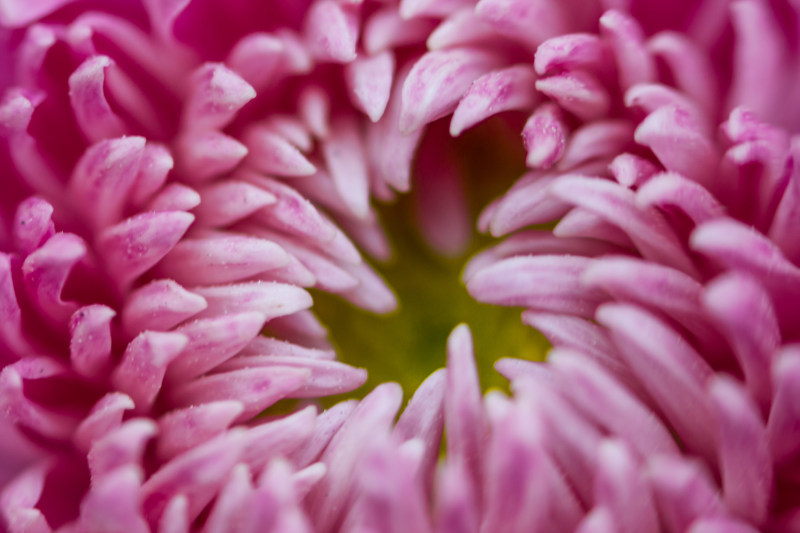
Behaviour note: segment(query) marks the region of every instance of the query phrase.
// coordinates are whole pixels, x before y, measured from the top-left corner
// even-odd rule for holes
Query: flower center
[[[368,369],[368,382],[359,392],[366,393],[382,382],[395,381],[402,385],[407,398],[432,371],[445,365],[446,339],[458,323],[467,323],[473,331],[476,355],[481,382],[486,388],[505,387],[505,380],[493,370],[494,361],[505,356],[542,361],[549,345],[542,335],[520,322],[520,309],[487,305],[475,301],[467,292],[461,277],[464,266],[469,258],[495,240],[475,232],[467,249],[456,257],[446,257],[428,246],[415,218],[413,193],[390,205],[379,205],[378,210],[394,252],[394,259],[384,264],[372,263],[395,293],[399,302],[398,310],[387,315],[377,315],[357,308],[332,295],[318,291],[313,292],[315,313],[327,327],[341,361]],[[505,136],[514,129],[501,122],[490,122],[456,140],[464,182],[473,228],[480,210],[485,207],[486,199],[498,196],[525,170],[519,165],[525,155],[516,152],[517,145]]]

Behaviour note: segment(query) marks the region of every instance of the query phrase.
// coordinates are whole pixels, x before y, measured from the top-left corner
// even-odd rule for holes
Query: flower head
[[[239,531],[520,531],[794,531],[797,526],[797,408],[800,243],[794,233],[800,170],[800,10],[787,1],[628,2],[523,0],[275,1],[9,2],[0,3],[0,47],[9,59],[0,70],[3,192],[0,205],[0,517],[8,531],[120,532]],[[521,320],[545,334],[554,347],[546,364],[502,358],[496,368],[511,381],[512,394],[481,393],[468,328],[458,326],[448,342],[447,366],[424,381],[395,422],[403,398],[396,383],[382,384],[361,401],[347,400],[321,412],[312,400],[352,390],[365,382],[365,371],[337,362],[305,288],[320,288],[376,313],[394,309],[395,297],[357,249],[383,259],[390,255],[373,203],[414,187],[425,237],[444,254],[461,254],[470,239],[468,208],[451,139],[491,118],[520,133],[529,171],[481,213],[478,228],[506,240],[474,257],[463,271],[468,291],[480,302],[525,308]],[[289,415],[262,416],[264,410],[286,397],[302,401]]]

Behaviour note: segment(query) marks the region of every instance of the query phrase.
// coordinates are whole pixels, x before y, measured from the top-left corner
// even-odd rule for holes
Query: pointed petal
[[[372,122],[377,122],[383,114],[388,103],[391,92],[395,68],[395,60],[392,51],[385,51],[374,55],[365,57],[359,57],[347,65],[345,72],[345,77],[350,93],[350,97],[354,105],[366,113]]]
[[[236,73],[220,63],[205,63],[196,69],[192,76],[192,81],[189,85],[190,89],[183,112],[182,119],[186,128],[196,130],[207,130],[220,129],[227,125],[244,105],[256,96],[255,90]]]
[[[157,443],[157,453],[160,461],[167,461],[225,432],[242,412],[243,406],[240,402],[232,400],[207,403],[183,409],[171,411],[158,420],[159,429]]]
[[[99,55],[88,58],[69,76],[69,93],[72,110],[84,136],[91,142],[122,136],[127,130],[126,126],[109,105],[104,92],[105,70],[115,64],[108,56]]]

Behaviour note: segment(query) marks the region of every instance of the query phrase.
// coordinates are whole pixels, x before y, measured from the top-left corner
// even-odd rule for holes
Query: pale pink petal
[[[437,498],[435,504],[435,532],[440,533],[478,533],[479,524],[476,497],[477,488],[462,461],[450,457],[440,468],[436,488]]]
[[[402,18],[409,19],[419,17],[440,17],[449,15],[463,7],[470,4],[469,0],[400,0],[399,11]]]
[[[368,169],[366,164],[365,149],[357,122],[349,119],[338,119],[332,122],[330,136],[322,142],[322,153],[327,167],[338,194],[355,217],[362,218],[366,217],[369,209],[369,182]]]
[[[497,59],[483,51],[462,48],[429,52],[416,62],[404,82],[402,92],[402,109],[399,119],[400,130],[404,133],[412,133],[426,124],[452,112],[461,98],[467,91],[473,81],[494,67]]]
[[[181,352],[169,365],[166,378],[172,382],[190,380],[214,368],[236,354],[260,332],[265,322],[265,315],[257,312],[241,312],[234,314],[227,314],[216,317],[195,320],[174,330],[188,337],[188,343]]]
[[[549,193],[550,185],[563,177],[551,174],[539,175],[532,173],[521,178],[512,190],[505,194],[494,208],[489,225],[489,230],[493,236],[500,237],[527,226],[545,223],[556,220],[566,214],[569,209],[569,204],[553,197]]]
[[[523,142],[527,151],[526,164],[529,168],[548,168],[554,164],[561,158],[567,142],[568,128],[557,106],[551,103],[544,103],[529,117],[522,131]]]
[[[439,50],[467,45],[484,44],[492,39],[496,40],[498,36],[492,26],[478,16],[473,7],[465,7],[454,12],[446,18],[432,31],[428,34],[426,43],[429,50]],[[423,21],[426,19],[413,19]]]
[[[130,293],[121,314],[123,326],[129,335],[134,335],[145,330],[167,331],[187,319],[195,315],[207,307],[206,301],[200,296],[188,291],[178,284],[171,280],[157,280],[138,288]]]
[[[158,533],[190,533],[190,523],[188,513],[188,499],[184,496],[179,494],[170,500],[165,509],[159,522]]]
[[[14,244],[17,250],[27,255],[45,243],[55,232],[55,227],[52,220],[53,206],[41,198],[34,196],[26,199],[18,205],[14,216],[13,229]]]
[[[597,506],[588,512],[575,531],[575,533],[616,533],[619,531],[612,513],[607,507]]]
[[[86,453],[95,441],[121,425],[124,412],[134,408],[134,402],[129,396],[118,392],[111,392],[102,397],[94,406],[78,427],[73,436],[73,440],[78,448]]]
[[[650,161],[629,153],[623,153],[613,159],[609,167],[609,169],[616,180],[623,186],[630,188],[644,184],[660,169]]]
[[[216,131],[198,131],[193,129],[176,139],[175,147],[181,173],[190,182],[203,182],[232,170],[249,154],[248,147],[232,137]]]
[[[173,411],[169,412],[158,420],[159,432],[156,450],[160,460],[167,461],[180,454],[226,432],[233,422],[242,412],[243,406],[240,402],[233,400],[212,402]]]
[[[248,147],[249,153],[247,161],[258,170],[267,174],[289,177],[312,175],[316,170],[314,165],[292,144],[285,138],[264,125],[258,125],[249,129],[244,135],[244,144]]]
[[[75,0],[6,0],[0,4],[0,21],[5,25],[11,27],[23,27],[45,16],[74,1]]]
[[[339,403],[317,415],[314,431],[305,445],[294,450],[289,455],[293,463],[300,467],[308,465],[317,459],[359,403],[355,400],[349,400]],[[322,463],[314,463],[325,468]]]
[[[758,529],[752,527],[748,524],[731,518],[723,517],[716,517],[714,518],[702,519],[695,522],[692,525],[687,531],[687,533],[757,533]]]
[[[66,323],[78,306],[73,302],[67,302],[62,299],[61,294],[68,277],[73,268],[85,255],[87,251],[84,241],[75,235],[71,234],[57,233],[38,249],[26,257],[22,265],[23,282],[36,307],[48,317],[59,323]]]
[[[550,0],[536,0],[523,2],[516,0],[480,0],[475,8],[477,14],[488,22],[497,30],[504,35],[517,40],[533,49],[548,38],[569,32],[569,16],[566,10],[567,6],[561,2]]]
[[[712,369],[691,346],[674,330],[642,309],[626,304],[607,304],[598,309],[597,321],[611,330],[611,335],[621,354],[678,436],[687,448],[713,460],[715,454],[716,444],[712,429],[713,416],[705,392],[706,385],[713,373]]]
[[[800,426],[797,422],[800,418],[798,395],[800,388],[797,383],[800,376],[800,354],[796,346],[790,346],[781,349],[779,353],[774,356],[774,362],[772,366],[772,377],[775,390],[768,419],[767,434],[773,459],[778,464],[790,462],[796,457],[800,446]]]
[[[385,111],[391,92],[395,66],[394,54],[388,50],[371,56],[359,57],[347,65],[345,72],[345,79],[348,85],[351,100],[355,106],[365,112],[372,122],[377,122]]]
[[[126,133],[126,126],[119,117],[111,108],[104,93],[105,70],[115,63],[107,56],[98,55],[90,58],[83,62],[69,78],[69,96],[76,119],[84,135],[90,142],[94,142],[109,138],[119,137]]]
[[[40,510],[35,507],[43,491],[47,475],[53,464],[49,462],[43,462],[29,468],[24,471],[5,485],[0,493],[0,506],[5,524],[9,529],[9,533],[53,533],[45,517]]]
[[[646,208],[652,206],[667,210],[674,208],[680,209],[697,225],[712,219],[722,217],[725,213],[725,209],[715,197],[704,187],[698,183],[690,180],[675,172],[667,172],[654,175],[636,192],[636,204]]]
[[[367,19],[363,30],[362,43],[367,53],[372,55],[398,47],[424,41],[435,25],[435,21],[425,18],[418,18],[407,20],[401,17],[398,10],[395,6],[388,6],[378,10]]]
[[[610,104],[609,96],[605,88],[599,83],[595,77],[584,71],[576,70],[539,79],[535,83],[536,89],[555,100],[562,108],[577,116],[580,120],[589,121],[605,116],[609,110]]]
[[[140,205],[149,200],[151,196],[160,190],[166,181],[168,173],[173,169],[174,162],[169,150],[166,146],[152,142],[146,142],[136,178],[130,192],[130,200],[133,204]]]
[[[185,285],[205,285],[227,283],[242,280],[268,270],[285,266],[289,263],[289,256],[280,246],[268,240],[233,234],[220,234],[209,238],[185,239],[175,245],[159,264],[159,272],[164,276],[172,278]]]
[[[274,458],[283,456],[305,445],[313,433],[317,414],[316,407],[310,406],[284,417],[257,425],[247,430],[246,439],[246,444],[241,456],[241,461],[249,465],[252,472],[258,473]]]
[[[579,240],[592,240],[616,247],[620,250],[628,251],[635,249],[635,245],[629,236],[618,226],[606,221],[601,215],[580,207],[571,210],[561,218],[553,229],[553,233],[556,237]]]
[[[132,465],[120,468],[94,481],[92,486],[81,503],[80,530],[89,533],[151,533],[140,508],[139,491],[143,474],[137,466]]]
[[[600,120],[585,125],[573,131],[559,161],[559,168],[569,169],[592,160],[611,157],[623,151],[632,144],[633,136],[633,129],[628,121],[616,120]]]
[[[251,503],[251,499],[254,488],[249,469],[246,464],[237,464],[231,472],[227,481],[218,495],[203,529],[203,533],[234,533],[255,526],[253,516],[255,510]]]
[[[303,90],[298,99],[298,112],[308,129],[317,137],[322,139],[326,138],[329,132],[331,108],[330,97],[326,91],[318,86],[308,86]]]
[[[91,379],[97,379],[107,374],[112,364],[111,352],[112,346],[111,321],[117,315],[114,310],[104,305],[95,304],[80,308],[72,316],[69,323],[70,335],[70,361],[73,369],[81,375]]]
[[[268,320],[278,316],[288,315],[300,310],[309,308],[312,303],[311,296],[305,291],[293,285],[273,283],[254,282],[243,284],[233,284],[210,287],[200,287],[193,289],[194,293],[202,297],[209,305],[196,318],[204,318],[246,312],[257,312],[261,314]]]
[[[117,282],[121,285],[126,285],[158,263],[175,247],[194,220],[193,214],[178,211],[144,213],[137,215],[104,230],[97,239],[97,248],[109,271],[115,272]]]
[[[466,130],[493,115],[504,111],[515,110],[526,110],[534,106],[536,99],[536,94],[534,88],[535,74],[529,65],[516,65],[500,70],[492,71],[476,79],[471,85],[459,102],[453,114],[450,124],[450,135],[457,136]]]
[[[715,412],[719,446],[719,466],[721,473],[723,488],[723,500],[731,513],[757,524],[762,523],[768,513],[773,491],[773,470],[765,428],[756,406],[742,387],[731,378],[723,377],[715,377],[709,386],[709,395]]]
[[[192,82],[187,96],[182,119],[185,127],[197,130],[219,129],[227,125],[244,105],[256,96],[255,90],[235,72],[218,63],[206,63],[196,69],[192,76]]]
[[[323,0],[312,4],[306,17],[306,26],[305,31],[306,39],[317,58],[323,61],[331,61],[345,63],[356,59],[356,42],[358,38],[359,27],[358,12],[352,6],[329,0]]]
[[[248,420],[279,400],[289,396],[303,386],[310,377],[310,371],[303,369],[276,366],[264,368],[248,369],[206,376],[174,387],[169,394],[173,405],[180,406],[194,405],[224,400],[236,400],[244,404],[244,409],[236,420]]]
[[[596,35],[584,33],[571,34],[555,36],[542,43],[536,50],[534,62],[534,67],[537,73],[542,76],[562,70],[572,71],[577,70],[585,70],[597,72],[604,72],[610,68],[610,55],[606,43]]]
[[[280,80],[288,71],[290,66],[285,41],[277,36],[261,32],[246,35],[236,43],[228,54],[226,64],[259,92],[263,89]]]
[[[114,371],[111,378],[114,385],[117,389],[129,395],[133,400],[138,410],[142,411],[150,407],[161,389],[164,376],[168,366],[181,352],[189,341],[185,335],[178,333],[169,333],[150,331],[145,331],[133,339],[126,348],[120,363]]]
[[[157,426],[152,420],[145,418],[136,418],[125,422],[94,441],[87,455],[88,463],[92,479],[97,480],[109,475],[119,468],[133,468],[139,470],[147,443],[157,433]]]
[[[628,14],[615,10],[611,10],[603,14],[599,21],[602,34],[609,43],[615,57],[621,88],[625,90],[638,83],[654,81],[655,77],[655,62],[644,46],[644,33],[636,20]]]
[[[201,197],[194,189],[178,183],[171,183],[165,187],[145,206],[145,210],[150,211],[188,211],[193,209],[201,203]]]

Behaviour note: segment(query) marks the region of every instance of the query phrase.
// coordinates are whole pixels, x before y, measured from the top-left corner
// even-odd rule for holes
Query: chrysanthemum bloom
[[[798,348],[799,240],[794,235],[800,144],[791,137],[800,123],[799,8],[779,2],[638,2],[447,0],[388,2],[107,2],[91,13],[83,2],[0,2],[5,51],[14,61],[0,115],[6,137],[0,242],[3,252],[0,399],[4,416],[0,511],[10,531],[339,531],[622,531],[729,532],[798,530]],[[444,136],[425,124],[447,116],[454,136],[499,112],[512,125],[519,120],[531,172],[484,212],[478,227],[509,239],[474,259],[465,272],[468,290],[481,301],[527,307],[522,320],[546,333],[556,348],[545,365],[505,359],[497,367],[512,380],[513,397],[491,392],[482,400],[467,330],[459,327],[449,341],[447,370],[435,372],[419,389],[395,424],[400,387],[385,383],[359,403],[344,402],[318,415],[314,406],[271,421],[253,417],[281,397],[314,397],[349,390],[363,381],[363,372],[332,361],[301,286],[318,286],[375,311],[389,310],[394,302],[344,233],[379,258],[387,253],[368,199],[408,188],[417,143],[426,139],[414,163],[427,237],[445,253],[457,252],[468,236]],[[553,232],[518,229],[560,219]],[[269,319],[272,333],[292,343],[257,335]],[[445,459],[437,461],[443,429],[447,439]]]

